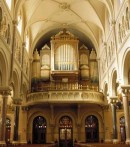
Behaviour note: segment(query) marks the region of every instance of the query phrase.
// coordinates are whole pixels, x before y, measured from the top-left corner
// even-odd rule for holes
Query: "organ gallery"
[[[62,89],[80,89],[85,88],[88,86],[97,86],[98,89],[98,65],[97,60],[96,53],[94,49],[88,49],[83,43],[80,47],[78,38],[65,29],[64,30],[55,35],[50,38],[50,45],[49,47],[46,43],[39,51],[35,49],[33,54],[32,73],[32,90],[34,89],[36,90],[35,86],[37,86],[37,90],[41,90],[45,88],[51,89],[55,88]]]
[[[130,143],[130,53],[130,0],[0,0],[0,146],[17,146],[29,144],[37,144],[37,146],[56,147],[65,147],[90,146],[101,146],[105,145],[112,146],[124,146]]]

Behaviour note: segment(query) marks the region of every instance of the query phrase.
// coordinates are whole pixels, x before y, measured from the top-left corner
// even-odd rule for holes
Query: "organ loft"
[[[50,38],[50,42],[49,43],[44,45],[40,50],[35,49],[33,56],[32,70],[31,91],[53,90],[55,89],[62,90],[66,90],[71,89],[69,90],[80,89],[85,89],[89,88],[98,89],[98,66],[96,53],[94,49],[88,49],[86,45],[82,44],[78,38],[71,33],[65,29],[62,30],[64,31],[61,31]]]

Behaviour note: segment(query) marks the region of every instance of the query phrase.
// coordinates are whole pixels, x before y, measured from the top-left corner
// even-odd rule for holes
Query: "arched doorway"
[[[120,128],[121,138],[121,142],[125,142],[126,138],[126,134],[125,125],[125,117],[124,116],[120,118]]]
[[[86,142],[99,142],[99,127],[98,120],[95,116],[91,115],[89,116],[85,119],[85,128],[86,138]]]
[[[38,116],[34,118],[33,123],[33,143],[35,144],[39,144],[46,143],[46,128],[47,126],[45,118],[41,116]]]
[[[11,128],[11,120],[8,118],[6,118],[6,127],[5,140],[8,145],[10,142]]]
[[[59,125],[59,147],[72,147],[73,145],[73,130],[72,119],[68,116],[64,116],[60,118]]]

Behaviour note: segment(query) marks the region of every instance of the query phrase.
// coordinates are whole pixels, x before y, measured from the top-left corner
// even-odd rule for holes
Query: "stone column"
[[[5,135],[7,134],[5,134],[6,122],[6,117],[7,107],[7,103],[8,97],[10,94],[11,89],[8,87],[0,87],[0,94],[2,95],[1,108],[1,113],[0,128],[0,146],[2,146],[6,145],[5,139]]]
[[[50,126],[51,128],[51,141],[54,142],[55,141],[54,138],[54,126],[55,128],[54,123],[54,107],[55,106],[51,105],[50,104],[51,114]],[[56,137],[55,139],[57,139]]]
[[[126,86],[128,85],[124,86],[121,86],[122,94],[122,98],[124,110],[125,122],[126,137],[126,144],[130,144],[130,124],[129,109],[129,104],[128,97],[130,93],[130,85]]]
[[[13,140],[13,144],[18,144],[19,142],[19,133],[18,135],[19,127],[19,112],[21,101],[21,99],[13,99],[13,102],[15,106],[15,110],[14,119],[14,129]]]
[[[117,125],[116,112],[116,104],[118,101],[118,97],[116,96],[112,97],[110,97],[110,102],[112,111],[112,115],[113,127],[113,143],[118,143],[119,142],[117,132]]]
[[[27,138],[27,115],[29,108],[28,106],[22,106],[20,110],[20,112],[19,116],[20,120],[25,120],[23,121],[19,121],[19,128],[20,140],[20,144],[28,144],[26,143],[30,140],[31,142],[31,138],[29,135],[30,138]]]
[[[73,138],[79,141],[81,140],[81,126],[80,115],[80,111],[81,107],[78,103],[77,114],[77,119],[78,117],[77,122],[77,138]]]

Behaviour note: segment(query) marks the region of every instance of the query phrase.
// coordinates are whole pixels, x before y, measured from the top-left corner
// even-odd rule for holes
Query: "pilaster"
[[[20,107],[22,100],[20,98],[17,98],[13,99],[13,102],[15,106],[15,110],[14,119],[14,128],[13,141],[12,143],[14,144],[18,144],[19,142],[19,115]]]
[[[113,142],[114,144],[119,143],[119,141],[117,131],[117,125],[116,112],[116,104],[118,101],[118,97],[116,96],[111,96],[113,97],[109,97],[109,102],[111,106],[112,111],[112,115],[113,127]]]

